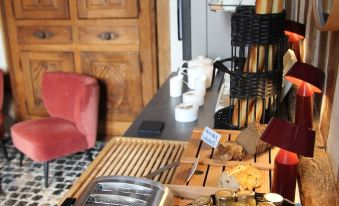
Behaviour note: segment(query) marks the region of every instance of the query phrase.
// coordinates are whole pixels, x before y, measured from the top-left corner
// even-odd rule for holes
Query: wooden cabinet
[[[8,3],[12,1],[13,3],[13,9],[14,13],[13,17],[17,19],[67,19],[70,17],[68,4],[68,0],[7,0]]]
[[[78,10],[79,18],[133,18],[138,17],[138,2],[142,3],[141,0],[77,0],[78,6]]]
[[[5,31],[8,44],[9,64],[12,88],[15,102],[18,121],[26,119],[43,117],[47,115],[41,100],[40,90],[41,76],[45,71],[60,71],[81,73],[97,78],[100,84],[100,116],[99,133],[110,135],[121,135],[126,129],[157,90],[156,48],[155,41],[154,0],[38,0],[8,0],[0,2],[5,20]]]

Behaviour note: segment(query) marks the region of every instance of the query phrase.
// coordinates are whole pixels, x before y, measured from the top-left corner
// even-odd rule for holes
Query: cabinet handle
[[[49,31],[37,31],[33,33],[34,36],[39,39],[48,39],[52,37],[53,35],[54,37],[54,33]]]
[[[113,32],[101,32],[98,36],[99,39],[104,40],[113,40],[117,38],[117,34]]]

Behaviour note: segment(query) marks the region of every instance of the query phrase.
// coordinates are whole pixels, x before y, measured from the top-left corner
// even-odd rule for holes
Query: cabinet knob
[[[116,39],[117,35],[116,33],[112,32],[101,32],[98,36],[99,39],[104,40],[112,40]]]
[[[33,33],[34,36],[39,39],[47,39],[51,38],[54,34],[53,32],[47,31],[37,31]]]

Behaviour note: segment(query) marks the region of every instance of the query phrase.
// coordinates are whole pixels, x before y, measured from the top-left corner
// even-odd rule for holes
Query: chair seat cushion
[[[50,118],[39,119],[35,120],[30,120],[18,123],[11,127],[11,133],[14,146],[34,161],[43,162],[55,159],[59,157],[68,155],[72,153],[81,151],[87,149],[88,147],[85,136],[80,133],[72,122],[59,118],[50,117]]]

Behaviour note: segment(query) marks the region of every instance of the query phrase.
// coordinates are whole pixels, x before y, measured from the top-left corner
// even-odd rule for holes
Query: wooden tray
[[[60,202],[59,205],[68,197],[78,198],[86,188],[90,181],[97,177],[112,175],[118,175],[142,177],[154,171],[163,166],[179,160],[187,145],[187,142],[177,141],[172,141],[148,139],[120,137],[115,137],[109,141],[99,154],[86,170],[73,185]],[[164,184],[168,184],[171,180],[174,174],[175,168],[173,168],[153,178],[153,180],[158,181]]]
[[[192,166],[192,163],[181,163],[179,167],[177,168],[170,184],[173,185],[201,186],[206,187],[218,187],[218,179],[221,175],[224,170],[229,166],[233,166],[237,164],[246,163],[250,163],[261,168],[260,171],[262,175],[262,179],[261,186],[255,189],[256,192],[265,193],[270,192],[271,181],[273,165],[271,162],[274,162],[274,159],[278,151],[278,148],[274,148],[266,152],[256,156],[252,157],[248,157],[244,160],[240,162],[236,162],[232,161],[226,164],[218,162],[213,160],[214,149],[203,142],[200,139],[203,129],[195,129],[192,134],[191,140],[190,140],[188,145],[182,156],[182,160],[196,158],[200,154],[200,163],[196,169],[204,173],[200,175],[197,174],[193,175],[190,181],[186,183],[186,178]],[[214,130],[223,136],[222,137],[221,141],[229,140],[234,141],[240,133],[240,131],[228,130]],[[178,205],[183,205],[190,201],[177,200],[176,203]]]

